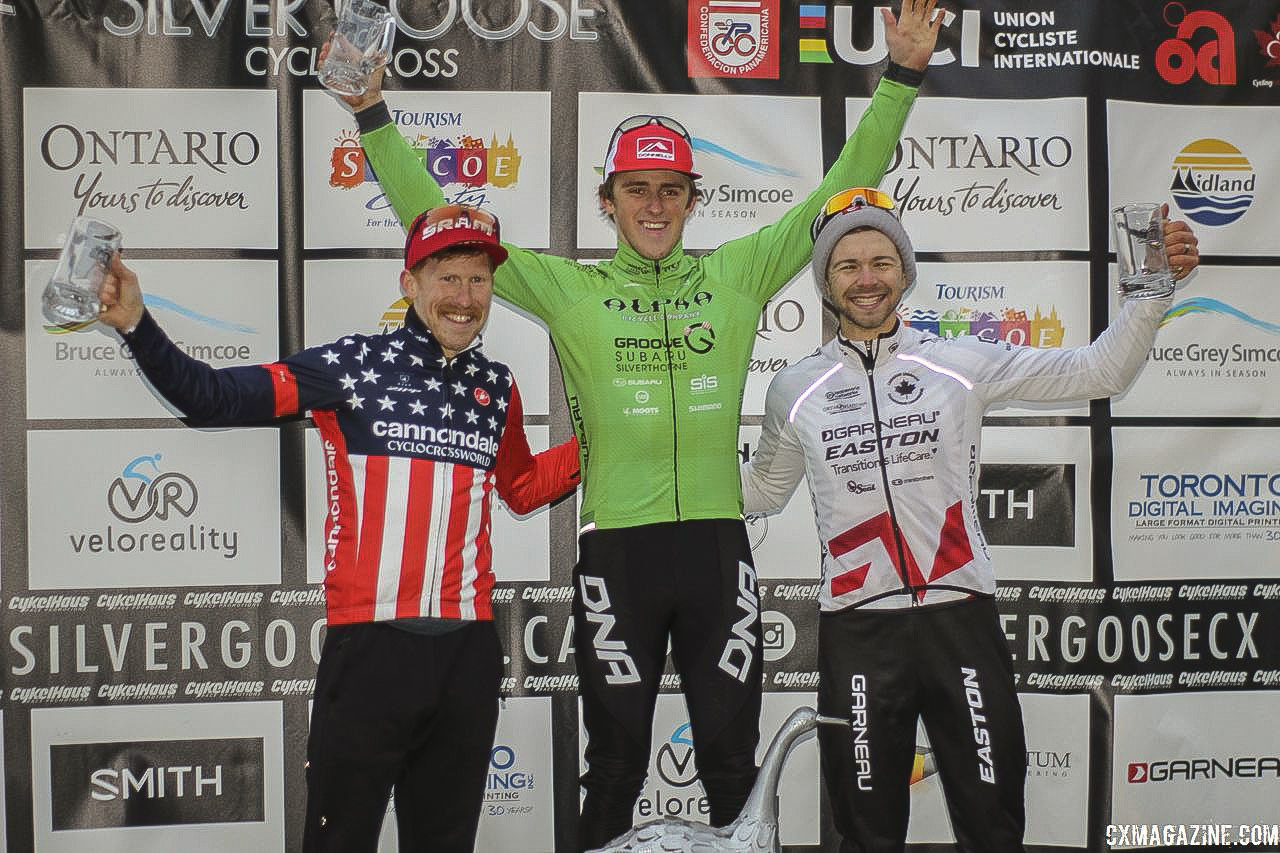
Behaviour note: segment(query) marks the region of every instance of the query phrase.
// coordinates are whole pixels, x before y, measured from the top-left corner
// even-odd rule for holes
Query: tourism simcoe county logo
[[[501,189],[513,186],[518,182],[522,157],[509,132],[505,143],[500,143],[494,133],[487,144],[482,138],[461,134],[456,138],[436,137],[419,133],[415,138],[406,137],[426,170],[442,188],[454,185],[476,190],[486,187]],[[335,140],[330,159],[330,186],[343,189],[356,189],[367,183],[376,183],[377,179],[355,132],[343,131]]]
[[[1009,308],[997,312],[971,309],[966,307],[940,312],[932,309],[914,308],[905,314],[904,321],[907,326],[945,338],[973,335],[989,342],[1005,342],[1016,345],[1043,348],[1057,348],[1063,345],[1065,331],[1054,307],[1047,316],[1036,306],[1030,319],[1025,310]]]
[[[688,6],[688,29],[687,56],[689,77],[726,77],[779,79],[778,47],[775,32],[779,24],[779,0],[691,0]]]

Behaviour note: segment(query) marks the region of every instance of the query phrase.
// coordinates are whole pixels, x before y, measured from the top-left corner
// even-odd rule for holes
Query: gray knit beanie
[[[812,257],[813,276],[821,295],[826,298],[826,271],[830,256],[837,242],[848,233],[859,228],[871,228],[882,233],[893,242],[900,256],[906,288],[910,288],[916,279],[916,266],[914,252],[909,237],[894,212],[870,205],[861,205],[836,214],[823,225],[814,242]]]

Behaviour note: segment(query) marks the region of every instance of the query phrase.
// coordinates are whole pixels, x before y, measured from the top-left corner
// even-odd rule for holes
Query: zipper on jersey
[[[908,592],[913,606],[917,603],[916,591],[909,581],[909,570],[905,556],[905,550],[893,502],[887,470],[887,461],[884,451],[873,370],[880,343],[878,337],[875,342],[876,353],[872,354],[872,342],[868,340],[866,353],[856,349],[862,361],[867,376],[872,407],[876,445],[885,497],[901,573],[900,577],[904,590]]]
[[[666,303],[662,306],[664,329],[664,339],[670,390],[672,435],[673,445],[672,463],[673,467],[673,491],[675,515],[677,521],[681,520],[679,493],[679,472],[678,431],[676,421],[677,408],[676,403],[674,371],[672,365],[672,350]],[[660,294],[661,288],[661,270],[660,261],[654,260],[655,283]]]

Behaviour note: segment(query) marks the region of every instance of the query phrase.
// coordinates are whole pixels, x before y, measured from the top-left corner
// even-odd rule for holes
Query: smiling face
[[[848,340],[869,340],[892,329],[896,318],[895,312],[906,288],[902,264],[896,245],[881,232],[873,229],[863,229],[848,233],[837,242],[831,253],[827,267],[827,297],[834,307],[840,321],[840,331]]]
[[[695,203],[691,179],[685,174],[669,170],[624,171],[614,175],[611,183],[601,188],[600,201],[602,210],[613,219],[623,242],[647,259],[658,260],[667,256],[682,238],[685,222]]]
[[[452,358],[469,346],[484,326],[490,309],[493,290],[493,266],[489,256],[481,251],[462,250],[444,252],[428,258],[412,270],[401,272],[401,291],[411,302],[415,311],[435,336],[447,358]]]

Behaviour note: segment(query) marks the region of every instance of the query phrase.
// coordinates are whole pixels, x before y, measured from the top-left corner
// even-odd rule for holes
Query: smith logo
[[[264,785],[263,740],[259,738],[141,741],[54,745],[50,747],[51,774],[52,824],[54,831],[194,824],[260,822],[264,820]]]
[[[718,77],[778,79],[779,68],[776,32],[778,27],[779,0],[691,0],[689,6],[687,54],[689,77]]]
[[[1127,781],[1131,784],[1137,784],[1173,781],[1210,781],[1229,778],[1238,779],[1280,779],[1280,756],[1250,756],[1224,759],[1211,758],[1129,763],[1127,771]]]

